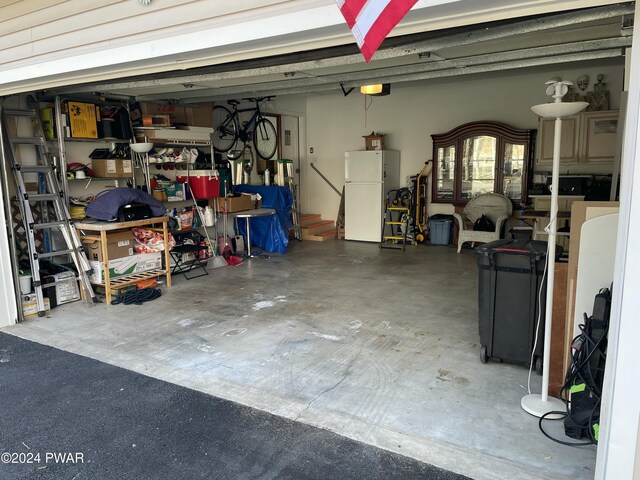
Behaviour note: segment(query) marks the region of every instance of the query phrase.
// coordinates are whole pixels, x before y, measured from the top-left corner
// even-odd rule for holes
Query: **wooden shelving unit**
[[[123,222],[79,221],[75,221],[75,227],[78,231],[81,239],[97,241],[101,242],[102,257],[104,262],[105,282],[93,284],[105,287],[106,304],[111,304],[111,288],[124,286],[132,284],[144,279],[165,276],[167,288],[171,287],[171,275],[169,251],[166,247],[164,250],[164,269],[155,269],[144,272],[124,276],[111,280],[109,277],[109,262],[107,244],[107,233],[119,230],[130,229],[134,227],[149,227],[155,231],[162,232],[163,236],[164,246],[168,245],[168,230],[167,226],[169,218],[166,216]],[[152,227],[158,224],[162,224],[162,227]]]

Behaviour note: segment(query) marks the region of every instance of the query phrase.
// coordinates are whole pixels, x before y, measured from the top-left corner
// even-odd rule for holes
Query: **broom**
[[[214,256],[208,260],[207,264],[207,268],[212,268],[227,267],[227,262],[223,257],[216,255],[216,248],[212,242],[209,235],[202,215],[198,206],[190,184],[187,184],[189,189],[190,194],[194,204],[195,211],[199,218],[205,232],[206,238]]]

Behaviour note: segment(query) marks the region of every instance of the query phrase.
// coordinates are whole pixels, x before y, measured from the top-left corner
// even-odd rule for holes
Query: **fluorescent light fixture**
[[[360,87],[361,94],[379,96],[389,95],[390,91],[390,84],[373,84],[371,85],[364,85]]]

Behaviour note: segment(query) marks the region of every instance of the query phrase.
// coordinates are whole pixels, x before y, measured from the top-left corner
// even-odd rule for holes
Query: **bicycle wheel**
[[[215,151],[222,152],[227,152],[235,145],[238,133],[238,126],[236,117],[232,114],[230,110],[221,105],[216,105],[213,109],[213,119],[214,131],[212,135],[212,142]]]
[[[261,116],[256,122],[253,136],[254,144],[256,152],[262,159],[267,160],[271,159],[275,154],[277,147],[277,136],[275,127],[269,120]]]

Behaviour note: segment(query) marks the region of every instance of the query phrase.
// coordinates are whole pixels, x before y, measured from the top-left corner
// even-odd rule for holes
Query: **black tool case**
[[[476,253],[479,272],[478,287],[480,350],[481,362],[486,363],[490,358],[511,363],[529,365],[535,341],[537,319],[540,312],[541,323],[534,358],[535,369],[538,373],[542,373],[542,364],[546,294],[545,269],[547,242],[529,241],[524,242],[505,238],[476,247]],[[559,246],[555,256],[562,252]]]

